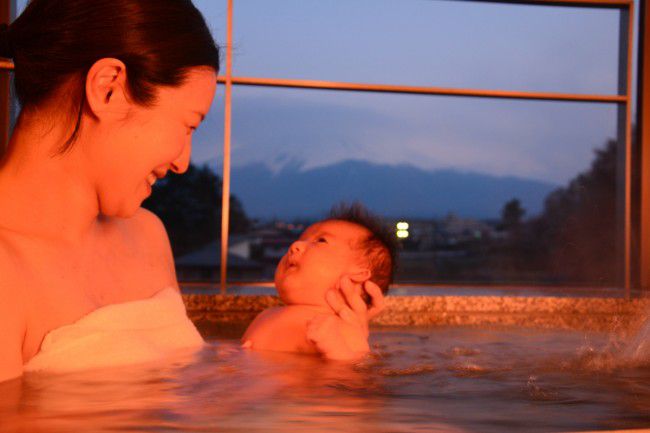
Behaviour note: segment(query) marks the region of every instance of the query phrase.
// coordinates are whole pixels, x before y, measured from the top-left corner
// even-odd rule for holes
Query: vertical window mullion
[[[222,210],[221,239],[220,288],[221,294],[226,294],[227,274],[228,241],[229,233],[230,183],[230,166],[232,115],[232,38],[233,16],[233,0],[228,0],[227,17],[226,69],[224,123],[224,154],[222,184]]]

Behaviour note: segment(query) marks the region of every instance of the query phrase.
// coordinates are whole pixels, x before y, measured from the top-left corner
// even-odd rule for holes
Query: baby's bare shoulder
[[[286,311],[286,307],[272,307],[264,310],[256,316],[247,329],[242,340],[257,338],[265,334],[271,333],[273,328],[283,321],[287,319]]]
[[[315,313],[307,308],[302,308],[293,306],[287,307],[286,306],[269,308],[258,315],[248,328],[242,338],[244,344],[253,348],[262,350],[295,351],[301,352],[308,351],[309,345],[306,340],[306,323],[314,317]]]
[[[261,325],[268,326],[305,326],[307,322],[320,313],[309,306],[292,305],[290,306],[284,306],[268,308],[258,315],[253,323],[258,322],[261,327]]]

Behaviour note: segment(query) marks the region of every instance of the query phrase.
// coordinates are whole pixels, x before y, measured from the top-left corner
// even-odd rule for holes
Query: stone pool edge
[[[612,298],[521,297],[495,296],[388,296],[385,310],[372,321],[371,325],[382,326],[512,326],[531,328],[603,331],[632,329],[639,326],[648,316],[650,309],[650,297],[629,300]],[[265,295],[230,295],[182,294],[190,318],[195,322],[203,321],[246,326],[261,310],[282,304],[277,296]]]

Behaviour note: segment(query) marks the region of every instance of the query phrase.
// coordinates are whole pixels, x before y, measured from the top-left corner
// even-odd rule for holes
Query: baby
[[[275,284],[279,296],[286,306],[270,308],[259,314],[248,328],[243,337],[244,347],[255,349],[320,354],[326,358],[343,360],[359,358],[369,351],[367,340],[368,329],[366,312],[371,299],[381,298],[379,291],[386,293],[393,276],[396,246],[393,236],[385,229],[377,218],[371,215],[359,203],[350,206],[340,205],[331,212],[329,217],[308,227],[279,262],[275,274]]]

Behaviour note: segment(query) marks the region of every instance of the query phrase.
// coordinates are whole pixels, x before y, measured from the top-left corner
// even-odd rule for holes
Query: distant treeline
[[[566,284],[581,284],[603,286],[614,286],[620,283],[617,240],[622,234],[618,231],[616,207],[617,199],[617,142],[609,139],[604,147],[595,151],[595,157],[589,169],[579,174],[565,186],[550,193],[545,200],[543,212],[539,216],[523,221],[513,216],[520,215],[525,211],[518,210],[515,202],[506,203],[502,215],[502,223],[508,232],[507,240],[502,243],[498,261],[501,266],[509,267],[514,273],[543,275],[546,282]]]
[[[170,172],[167,177],[159,181],[154,185],[152,195],[143,203],[143,207],[147,208],[159,216],[163,222],[168,232],[175,258],[197,249],[219,238],[221,229],[222,187],[222,180],[206,166],[198,167],[191,164],[185,174],[179,175]],[[236,234],[248,231],[250,227],[250,222],[239,200],[231,195],[230,202],[230,232]]]
[[[620,285],[618,239],[621,235],[617,222],[617,143],[609,139],[604,147],[595,151],[595,157],[589,169],[579,174],[564,187],[556,189],[546,197],[543,210],[538,216],[524,220],[525,210],[516,198],[503,205],[500,229],[506,234],[503,238],[478,240],[472,245],[466,245],[466,256],[444,262],[437,262],[429,275],[442,281],[472,281],[524,283],[575,284],[605,286]],[[221,217],[221,178],[206,166],[200,167],[191,165],[184,175],[171,175],[155,184],[152,196],[142,205],[159,215],[168,230],[175,256],[179,256],[195,250],[220,237]],[[252,226],[238,198],[231,195],[230,234],[246,233]]]

